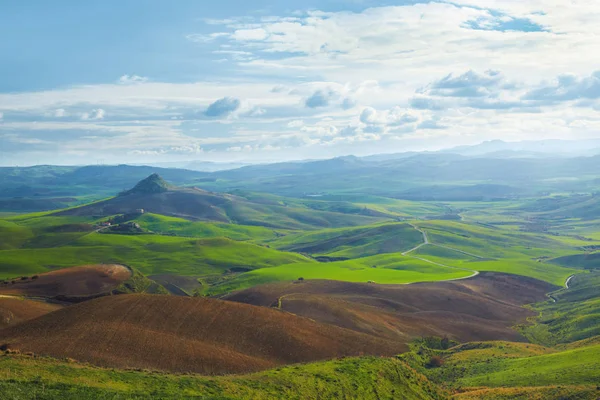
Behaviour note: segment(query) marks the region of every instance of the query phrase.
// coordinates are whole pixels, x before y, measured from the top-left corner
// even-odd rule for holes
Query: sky
[[[600,137],[600,4],[595,0],[466,0],[445,1],[313,0],[265,1],[222,0],[215,2],[196,0],[105,0],[97,2],[68,0],[23,0],[3,2],[0,14],[0,165],[131,163],[170,162],[188,160],[223,162],[262,162],[437,149],[492,140],[583,139]]]

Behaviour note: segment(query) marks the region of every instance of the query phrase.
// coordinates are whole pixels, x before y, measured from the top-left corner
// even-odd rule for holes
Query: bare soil
[[[120,295],[104,297],[68,307],[22,324],[0,330],[0,343],[21,351],[61,358],[65,357],[106,367],[151,369],[183,373],[219,374],[238,373],[267,369],[280,365],[336,358],[345,356],[374,355],[390,356],[406,350],[405,344],[338,327],[324,324],[278,310],[238,303],[211,299],[155,295]]]

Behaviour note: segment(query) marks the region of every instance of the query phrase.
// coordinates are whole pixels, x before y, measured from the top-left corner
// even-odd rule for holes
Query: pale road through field
[[[555,302],[556,304],[557,300],[553,295],[558,292],[569,289],[569,284],[574,277],[579,274],[574,274],[570,276],[569,276],[565,282],[565,287],[564,289],[560,289],[556,291],[552,292],[547,295],[551,300],[554,304]]]
[[[407,256],[418,249],[427,245],[432,245],[465,254],[476,258],[483,259],[483,257],[476,255],[463,251],[446,246],[434,244],[431,243],[427,234],[426,231],[420,228],[413,224],[408,224],[423,235],[423,242],[417,246],[407,251],[402,253],[403,256]],[[460,278],[456,278],[439,281],[437,282],[453,281],[473,278],[478,275],[479,275],[479,271],[474,270],[465,268],[455,267],[447,265],[432,261],[416,256],[408,256],[422,261],[435,265],[447,268],[473,272],[473,274],[469,276]]]
[[[408,224],[423,235],[423,243],[422,243],[415,247],[407,251],[402,253],[402,255],[408,255],[408,254],[413,252],[426,245],[430,244],[429,239],[425,231],[413,224]]]

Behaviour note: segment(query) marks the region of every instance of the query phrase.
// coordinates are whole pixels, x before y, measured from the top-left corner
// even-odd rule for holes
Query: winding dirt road
[[[428,260],[424,258],[412,255],[413,256],[409,256],[409,254],[427,245],[431,245],[443,248],[454,251],[474,257],[480,259],[485,259],[483,257],[476,255],[460,250],[452,248],[447,246],[434,244],[430,242],[429,238],[425,230],[420,228],[413,224],[408,224],[423,235],[423,243],[422,243],[407,251],[402,253],[403,256],[408,256],[415,259],[435,265],[447,268],[471,272],[474,274],[466,277],[456,278],[439,281],[439,282],[450,281],[454,281],[458,280],[469,279],[479,275],[479,271],[474,270],[466,268],[455,267]]]

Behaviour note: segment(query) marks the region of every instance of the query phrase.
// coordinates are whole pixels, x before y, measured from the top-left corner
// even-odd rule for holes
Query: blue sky
[[[24,0],[3,6],[0,18],[0,94],[0,165],[27,165],[39,163],[79,164],[103,160],[110,163],[191,160],[224,161],[266,161],[441,148],[493,139],[516,140],[551,138],[579,139],[599,136],[600,82],[599,4],[588,0],[574,0],[569,4],[556,0],[369,1],[232,1],[209,2],[188,0],[104,1],[100,2]]]

